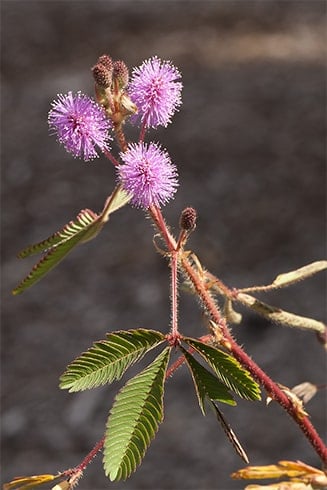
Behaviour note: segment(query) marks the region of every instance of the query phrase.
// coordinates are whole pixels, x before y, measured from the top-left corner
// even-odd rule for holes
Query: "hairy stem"
[[[183,354],[167,369],[165,379],[166,380],[171,377],[180,366],[184,364],[185,360],[185,356]],[[199,340],[205,343],[209,343],[212,338],[212,335],[206,335],[201,337],[200,336]],[[186,351],[191,354],[196,350],[194,348],[190,347]]]
[[[79,464],[78,469],[83,471],[94,458],[97,454],[103,447],[105,439],[104,437],[99,441],[98,441],[91,451],[88,454],[84,459],[80,465]]]
[[[114,166],[118,167],[120,164],[118,160],[111,154],[111,152],[105,149],[104,151],[103,149],[103,154],[104,154],[106,158],[112,162]]]
[[[266,390],[270,396],[284,408],[298,425],[317,453],[323,462],[327,463],[327,449],[313,426],[307,417],[300,413],[298,409],[279,387],[270,378],[243,350],[232,337],[226,323],[213,299],[200,278],[189,262],[187,258],[183,257],[181,261],[183,269],[189,278],[207,310],[215,323],[219,326],[224,337],[228,342],[230,350],[234,356],[253,376]]]
[[[123,132],[121,123],[114,123],[114,130],[117,142],[122,152],[126,152],[127,150],[127,143],[124,132]]]
[[[201,300],[205,308],[221,332],[222,336],[222,343],[232,352],[234,356],[253,376],[265,389],[270,396],[284,408],[298,425],[323,462],[327,464],[327,449],[308,417],[304,416],[280,388],[244,351],[237,343],[232,336],[228,328],[227,324],[218,307],[204,283],[198,272],[193,268],[186,254],[181,251],[180,258],[180,263],[185,273],[191,281],[197,294]],[[177,243],[170,233],[159,208],[153,206],[149,211],[165,242],[169,252],[176,251]]]
[[[73,468],[66,471],[62,473],[67,476],[71,479],[77,478],[76,482],[77,484],[78,479],[80,479],[83,474],[83,473],[86,468],[93,460],[98,453],[103,448],[105,440],[105,436],[102,439],[98,441],[92,449],[84,458],[80,464]],[[73,488],[73,485],[70,487],[68,488]]]
[[[178,300],[177,271],[177,252],[172,254],[170,261],[171,275],[171,337],[176,340],[178,336]]]
[[[139,138],[139,141],[140,143],[144,141],[145,136],[146,132],[146,126],[144,122],[141,127]]]
[[[170,233],[165,222],[160,209],[156,206],[152,205],[148,210],[154,222],[161,234],[163,239],[164,240],[169,251],[170,252],[176,251],[176,246],[177,246],[176,242],[174,238]]]

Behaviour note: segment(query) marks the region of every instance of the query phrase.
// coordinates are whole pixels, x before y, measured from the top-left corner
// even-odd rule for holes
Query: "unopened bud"
[[[113,77],[115,81],[117,81],[120,88],[124,88],[127,86],[129,79],[129,72],[128,68],[124,62],[122,61],[115,61],[113,65]]]
[[[107,88],[111,86],[112,82],[112,69],[110,72],[104,65],[100,64],[96,64],[92,69],[93,76],[96,83],[99,87],[103,88]]]
[[[112,72],[113,68],[113,62],[110,56],[105,54],[101,56],[100,56],[97,61],[97,64],[100,64],[104,66],[108,71]]]
[[[194,230],[196,226],[196,222],[197,214],[195,209],[191,207],[187,207],[182,211],[180,219],[180,228],[183,230],[188,231],[192,231]]]

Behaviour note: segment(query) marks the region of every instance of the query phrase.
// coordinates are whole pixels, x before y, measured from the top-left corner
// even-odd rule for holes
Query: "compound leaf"
[[[133,364],[144,356],[147,352],[161,343],[165,338],[162,333],[151,330],[139,329],[134,330],[118,331],[107,334],[107,339],[102,341],[95,342],[91,348],[73,361],[68,367],[60,379],[60,388],[74,392],[92,388],[112,382],[121,378],[125,371]]]
[[[76,218],[75,221],[71,221],[58,231],[46,239],[38,243],[28,246],[24,249],[18,254],[18,258],[25,258],[32,255],[43,252],[52,248],[68,240],[73,237],[77,233],[82,230],[87,226],[93,223],[99,216],[90,209],[85,209],[80,211],[80,212]]]
[[[209,345],[203,343],[195,339],[189,338],[184,338],[183,340],[200,354],[212,368],[220,380],[230,389],[239,395],[240,397],[251,400],[261,400],[260,388],[257,382],[255,382],[248,371],[243,368],[235,358],[221,350]]]
[[[104,471],[111,481],[126,479],[134,472],[143,459],[145,452],[158,429],[159,424],[163,419],[163,389],[167,365],[170,353],[170,347],[167,347],[148,367],[125,384],[116,397],[108,418],[104,447]]]
[[[74,221],[71,221],[60,230],[41,242],[28,246],[18,254],[18,258],[25,258],[35,254],[44,252],[43,257],[35,265],[30,272],[12,292],[15,296],[21,293],[44,277],[47,273],[60,263],[71,251],[77,245],[84,243],[96,237],[108,220],[111,214],[128,203],[131,197],[118,185],[113,192],[108,198],[102,211],[99,215],[88,209],[85,209],[80,212]]]
[[[35,253],[47,250],[45,254],[18,286],[13,291],[14,295],[21,293],[44,277],[46,274],[62,261],[74,247],[93,238],[99,233],[102,228],[104,223],[101,222],[96,214],[87,210],[82,210],[79,214],[75,221],[72,221],[55,234],[43,241],[28,247],[19,254],[19,258],[24,258]]]
[[[210,372],[204,367],[190,354],[181,346],[180,346],[192,375],[198,399],[199,405],[204,416],[205,414],[204,402],[206,398],[231,405],[236,405],[236,403],[225,385],[218,380],[217,377]]]

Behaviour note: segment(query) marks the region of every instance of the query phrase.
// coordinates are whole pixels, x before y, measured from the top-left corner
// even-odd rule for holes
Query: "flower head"
[[[140,67],[134,68],[131,81],[128,88],[129,95],[138,108],[139,112],[137,116],[133,116],[134,121],[140,116],[143,126],[155,128],[160,125],[166,127],[174,113],[182,103],[181,98],[182,83],[176,80],[181,79],[181,75],[177,68],[172,65],[169,61],[163,61],[155,56],[144,62]]]
[[[147,209],[153,204],[159,206],[166,203],[174,194],[178,188],[177,171],[175,166],[171,161],[167,152],[154,143],[131,143],[125,153],[121,153],[121,157],[124,163],[118,167],[119,177],[125,190],[132,195],[131,201],[135,206]]]
[[[98,157],[96,146],[101,150],[105,150],[109,149],[109,141],[111,138],[108,131],[111,127],[111,122],[106,118],[104,110],[93,100],[80,92],[76,94],[70,92],[64,95],[60,94],[57,99],[52,104],[48,119],[50,129],[56,134],[59,142],[64,146],[66,150],[74,155],[74,157],[80,157],[87,161]]]

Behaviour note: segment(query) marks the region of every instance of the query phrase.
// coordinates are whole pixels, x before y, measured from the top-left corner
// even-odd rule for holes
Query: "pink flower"
[[[147,144],[143,143],[133,143],[129,145],[128,150],[120,155],[124,163],[118,167],[119,177],[124,189],[132,196],[131,203],[138,207],[146,209],[153,205],[159,206],[166,203],[175,193],[178,187],[177,170],[166,151],[161,149],[159,145],[152,143]]]
[[[75,157],[80,157],[87,161],[91,160],[98,157],[96,147],[103,151],[109,149],[109,140],[112,139],[109,134],[111,123],[106,117],[104,110],[93,100],[80,92],[76,94],[69,93],[65,95],[59,94],[57,100],[52,103],[52,108],[49,113],[48,119],[50,130],[57,135],[58,140],[65,148],[69,152]]]
[[[134,68],[128,89],[129,95],[138,108],[138,114],[132,117],[132,121],[136,121],[140,118],[143,125],[147,128],[151,127],[155,128],[160,125],[165,126],[170,122],[173,115],[182,103],[181,98],[182,83],[176,80],[181,78],[180,72],[168,61],[162,61],[156,56],[144,62],[140,67]]]

